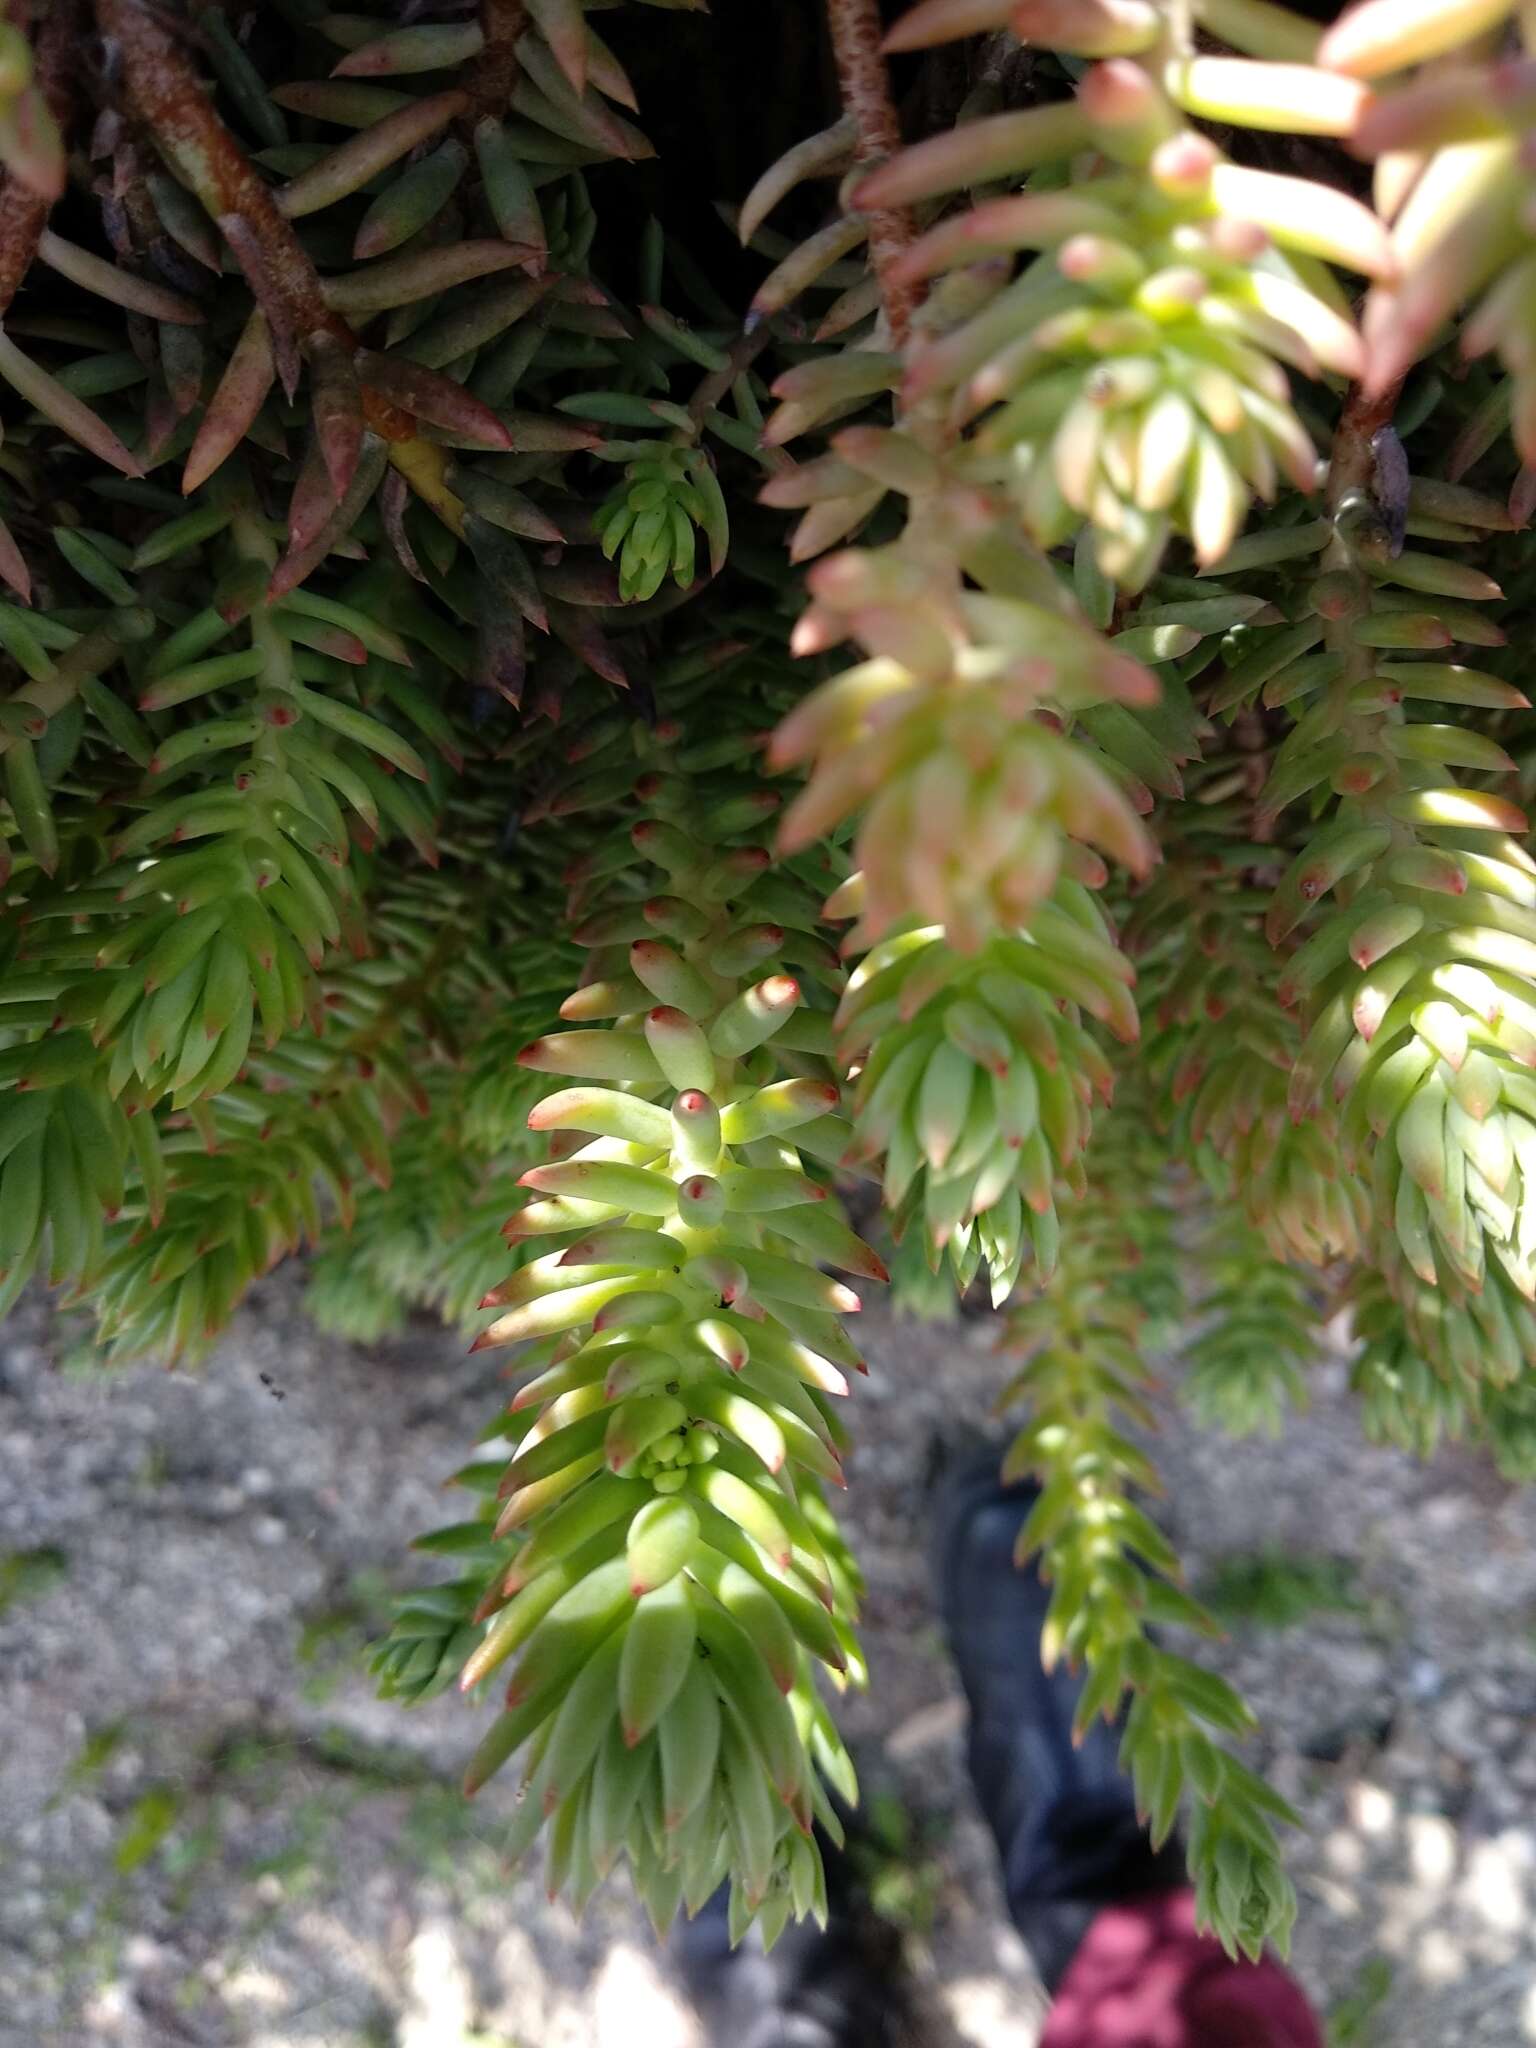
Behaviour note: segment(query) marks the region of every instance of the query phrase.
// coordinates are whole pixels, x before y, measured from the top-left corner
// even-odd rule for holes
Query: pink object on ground
[[[1322,2031],[1299,1987],[1278,1962],[1266,1957],[1257,1964],[1230,1961],[1215,1940],[1196,1932],[1193,1892],[1183,1889],[1103,1909],[1092,1923],[1061,1984],[1039,2048],[1322,2048]]]

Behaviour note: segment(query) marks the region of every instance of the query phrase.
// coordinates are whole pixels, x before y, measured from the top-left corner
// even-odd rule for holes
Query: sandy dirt
[[[498,1787],[467,1807],[452,1788],[477,1722],[452,1696],[411,1713],[373,1700],[361,1658],[394,1586],[421,1569],[404,1551],[411,1534],[449,1518],[440,1486],[501,1398],[500,1367],[429,1327],[369,1352],[322,1339],[302,1316],[296,1277],[278,1276],[245,1309],[199,1375],[91,1369],[74,1330],[30,1304],[0,1334],[0,2048],[701,2048],[699,2033],[634,1902],[615,1889],[577,1926],[527,1871],[507,1875],[497,1853]],[[1323,1576],[1348,1604],[1281,1627],[1238,1612],[1213,1658],[1247,1691],[1266,1724],[1255,1752],[1308,1822],[1291,1853],[1302,1904],[1295,1963],[1344,2045],[1511,2048],[1536,2039],[1536,1496],[1505,1487],[1481,1458],[1454,1451],[1427,1469],[1362,1441],[1337,1351],[1317,1361],[1312,1408],[1279,1443],[1203,1438],[1171,1408],[1157,1452],[1169,1484],[1162,1513],[1199,1582],[1263,1550]],[[1026,1954],[1001,1916],[989,1844],[962,1775],[963,1713],[945,1662],[925,1571],[924,1478],[936,1436],[985,1421],[1003,1374],[987,1323],[920,1326],[871,1314],[864,1325],[873,1374],[855,1395],[859,1440],[847,1509],[870,1585],[865,1633],[876,1684],[843,1712],[883,1834],[875,1887],[903,1931],[917,2045],[1030,2048],[1041,2006]]]

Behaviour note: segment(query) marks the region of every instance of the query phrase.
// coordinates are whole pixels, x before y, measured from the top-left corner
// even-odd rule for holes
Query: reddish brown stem
[[[327,306],[319,278],[294,230],[273,205],[270,190],[220,119],[172,28],[143,0],[95,0],[101,34],[120,54],[129,99],[167,162],[193,190],[210,216],[218,222],[267,318],[277,352],[301,350],[313,334],[326,334],[349,347],[356,345],[348,325]]]
[[[843,106],[856,125],[855,162],[862,168],[886,161],[901,149],[901,137],[881,48],[882,26],[877,0],[826,0],[826,11]],[[906,209],[883,209],[869,213],[869,248],[892,336],[898,347],[905,341],[920,294],[919,286],[891,280],[891,267],[913,239],[912,219]]]
[[[30,190],[13,177],[7,177],[0,189],[0,317],[4,316],[35,258],[40,236],[49,216],[51,202]]]
[[[1369,484],[1374,467],[1373,443],[1376,435],[1392,421],[1403,380],[1399,379],[1379,395],[1367,396],[1359,384],[1351,388],[1335,434],[1328,475],[1327,497],[1330,510],[1335,509],[1347,492]]]
[[[464,67],[462,82],[474,97],[474,109],[469,121],[488,115],[499,116],[506,112],[520,71],[515,46],[528,27],[524,0],[480,0],[479,11],[485,46],[479,55]]]
[[[5,314],[35,258],[39,239],[49,217],[52,201],[33,192],[14,177],[6,176],[0,188],[0,319]],[[55,0],[36,39],[36,75],[52,114],[67,140],[73,105],[73,78],[78,69],[81,41],[78,0]]]
[[[1355,710],[1355,692],[1375,673],[1376,655],[1356,638],[1355,625],[1372,607],[1372,581],[1345,518],[1351,497],[1360,492],[1372,493],[1377,477],[1377,437],[1390,426],[1402,386],[1401,378],[1378,395],[1368,396],[1359,384],[1349,390],[1333,440],[1326,486],[1326,507],[1334,523],[1332,536],[1320,559],[1324,570],[1345,580],[1348,599],[1338,610],[1326,615],[1324,645],[1342,659],[1342,667],[1328,687],[1330,700],[1336,709],[1339,732],[1355,733],[1357,745],[1367,741],[1376,715]]]

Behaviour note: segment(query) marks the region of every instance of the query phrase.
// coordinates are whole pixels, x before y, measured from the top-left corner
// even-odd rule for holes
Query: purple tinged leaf
[[[637,128],[617,115],[591,89],[579,94],[573,92],[554,56],[537,38],[523,37],[517,48],[525,76],[519,79],[512,96],[513,107],[556,134],[628,161],[654,156],[653,146]]]
[[[427,157],[410,165],[371,203],[355,235],[352,254],[358,262],[379,257],[405,244],[436,219],[456,191],[468,162],[469,152],[457,139],[449,138]]]
[[[617,687],[629,689],[629,679],[617,651],[585,609],[569,607],[552,601],[548,606],[549,626],[553,633],[594,672]]]
[[[586,26],[586,57],[588,81],[598,91],[634,112],[638,112],[638,99],[632,83],[614,53],[588,22]]]
[[[0,575],[25,605],[31,605],[31,586],[29,570],[7,525],[0,519]]]
[[[289,549],[272,573],[266,593],[271,604],[301,585],[337,543],[345,539],[382,479],[388,460],[386,445],[377,437],[366,433],[350,489],[321,530],[305,548],[297,545],[291,536]]]
[[[0,159],[9,173],[38,198],[51,202],[60,198],[65,188],[67,164],[62,136],[42,92],[35,83],[25,88],[10,104],[0,109]]]
[[[290,404],[296,395],[300,376],[301,360],[299,344],[286,301],[271,275],[257,235],[240,214],[224,214],[216,223],[238,262],[267,325],[269,344],[277,375]]]
[[[984,117],[926,139],[866,175],[851,193],[853,205],[865,209],[897,207],[1020,174],[1072,154],[1092,141],[1087,122],[1076,101],[1065,101]]]
[[[559,453],[599,449],[603,444],[602,434],[576,421],[512,409],[503,414],[503,423],[511,436],[511,448],[518,453]]]
[[[475,680],[484,688],[494,692],[515,708],[520,707],[527,675],[526,635],[522,616],[488,583],[477,635]]]
[[[744,245],[749,242],[788,193],[804,180],[839,171],[849,162],[858,131],[852,115],[844,115],[832,126],[795,144],[761,174],[741,206],[736,233]]]
[[[410,333],[407,344],[411,359],[434,369],[442,369],[462,356],[500,339],[554,290],[555,279],[547,274],[539,277],[503,276],[498,282],[462,301],[455,294],[446,311]],[[497,402],[492,392],[483,392],[490,402]],[[520,344],[528,339],[526,330]]]
[[[161,365],[172,405],[178,417],[183,419],[196,406],[201,395],[205,360],[201,337],[191,328],[163,323],[159,328],[159,349]]]
[[[464,537],[481,574],[492,588],[540,631],[548,631],[547,612],[526,553],[509,534],[471,513],[464,520]]]
[[[113,468],[132,478],[144,474],[140,464],[105,423],[43,368],[28,358],[0,329],[0,378],[65,434]]]
[[[274,195],[279,211],[291,219],[306,216],[351,195],[469,108],[470,96],[458,88],[416,99],[377,120],[318,160]]]
[[[79,287],[122,307],[160,321],[189,325],[201,324],[205,317],[201,309],[185,297],[151,281],[136,276],[62,238],[46,227],[38,238],[38,258]]]
[[[362,131],[417,103],[410,95],[389,88],[339,79],[296,81],[272,87],[269,96],[282,109]]]
[[[180,424],[180,417],[163,383],[151,383],[144,411],[144,436],[140,460],[146,470],[154,468],[164,455]]]
[[[330,520],[339,502],[340,495],[335,488],[317,435],[311,439],[294,485],[288,510],[289,553],[301,553],[308,549]]]
[[[493,116],[486,116],[476,123],[473,138],[484,196],[501,236],[510,243],[522,245],[537,253],[528,260],[541,271],[547,257],[547,241],[537,195],[525,166],[503,124]]]
[[[588,45],[584,11],[580,0],[527,0],[527,9],[571,89],[579,97],[586,89],[588,70]]]
[[[310,374],[310,395],[317,439],[336,501],[344,497],[355,473],[363,432],[362,398],[351,350],[331,334],[321,329],[308,337],[304,348]]]
[[[345,54],[333,68],[332,77],[372,77],[402,75],[445,68],[471,59],[484,48],[484,34],[478,22],[458,24],[422,24],[403,28],[365,43]]]
[[[217,275],[221,267],[218,239],[212,223],[195,198],[163,170],[152,169],[146,173],[145,183],[167,236],[195,262]]]
[[[518,489],[457,462],[449,467],[446,482],[465,502],[469,510],[521,538],[558,544],[578,538],[575,532],[556,523],[549,514]],[[580,537],[593,539],[596,535],[589,531]]]
[[[414,303],[466,281],[528,261],[535,251],[488,238],[468,240],[410,253],[323,281],[327,304],[346,317],[360,317]]]
[[[422,420],[491,449],[510,452],[515,446],[512,434],[492,410],[456,381],[408,359],[365,350],[357,356],[357,372],[364,386]]]
[[[275,369],[266,320],[259,308],[251,313],[200,424],[187,458],[181,485],[184,495],[195,491],[244,440],[274,381]]]
[[[158,233],[151,238],[144,252],[146,260],[159,279],[195,301],[207,286],[209,281],[204,269],[176,240],[166,233]],[[188,323],[177,323],[186,331],[191,331]]]
[[[350,666],[361,666],[366,662],[368,650],[357,636],[343,628],[326,622],[289,615],[284,620],[284,629],[294,642]]]
[[[622,603],[617,570],[612,564],[593,558],[569,557],[564,562],[545,568],[541,581],[546,594],[565,603],[580,606],[612,607]]]

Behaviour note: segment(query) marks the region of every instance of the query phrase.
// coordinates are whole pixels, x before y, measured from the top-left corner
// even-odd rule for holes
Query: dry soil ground
[[[281,1277],[244,1311],[209,1365],[194,1377],[141,1368],[103,1376],[74,1357],[72,1334],[35,1305],[0,1332],[0,2048],[698,2048],[697,2034],[631,1901],[603,1899],[581,1926],[545,1903],[535,1876],[500,1869],[495,1794],[467,1809],[451,1782],[473,1738],[469,1714],[451,1696],[411,1715],[374,1701],[359,1665],[413,1533],[445,1518],[440,1483],[499,1400],[498,1366],[429,1329],[370,1352],[320,1339]],[[1536,1496],[1507,1489],[1480,1459],[1457,1452],[1426,1469],[1361,1441],[1338,1354],[1317,1361],[1312,1408],[1280,1444],[1203,1439],[1171,1414],[1158,1451],[1170,1483],[1164,1518],[1234,1619],[1217,1656],[1264,1714],[1263,1760],[1309,1823],[1292,1852],[1302,1903],[1296,1964],[1343,2041],[1389,2048],[1513,2048],[1536,2040]],[[1029,2048],[1040,2009],[1026,1957],[1000,1918],[987,1838],[962,1781],[962,1716],[941,1650],[924,1567],[921,1483],[934,1434],[984,1419],[1001,1377],[985,1325],[916,1326],[871,1317],[849,1511],[870,1583],[866,1634],[876,1686],[846,1712],[886,1843],[872,1870],[879,1897],[904,1929],[921,2044]],[[1321,1600],[1303,1621],[1279,1626],[1288,1606]]]

